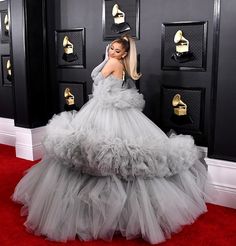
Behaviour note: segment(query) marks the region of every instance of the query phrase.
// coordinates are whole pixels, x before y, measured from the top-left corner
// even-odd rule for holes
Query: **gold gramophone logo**
[[[9,18],[7,13],[4,18],[5,31],[5,35],[8,35],[9,33]]]
[[[187,104],[182,101],[181,98],[180,94],[176,94],[173,98],[172,101],[173,111],[174,109],[174,114],[178,116],[182,116],[187,115]]]
[[[62,58],[64,60],[67,62],[72,62],[77,60],[78,58],[77,54],[74,51],[74,45],[68,36],[66,36],[68,35],[64,36],[63,41],[63,46],[64,52]]]
[[[74,47],[73,42],[72,44],[69,40],[69,37],[67,36],[65,36],[63,40],[64,53],[68,54],[72,54],[73,52],[73,45]]]
[[[131,30],[131,28],[129,24],[125,21],[125,12],[123,12],[118,4],[114,4],[112,8],[112,15],[114,19],[114,22],[111,27],[111,30],[116,33],[122,33]]]
[[[11,63],[9,58],[6,63],[7,73],[7,78],[10,82],[12,79],[12,68]]]
[[[119,4],[114,4],[113,8],[112,9],[112,14],[114,18],[114,22],[117,24],[124,23],[125,21],[125,13],[121,11],[118,5]]]
[[[183,35],[183,34],[182,30],[178,30],[175,35],[174,37],[174,41],[176,45],[176,52],[182,53],[184,52],[188,52],[189,50],[189,42]]]
[[[175,33],[174,38],[175,47],[175,51],[172,55],[171,58],[177,62],[179,63],[183,63],[188,62],[194,60],[194,55],[190,50],[190,44],[189,40],[185,38],[182,30],[179,30]]]
[[[66,88],[64,91],[64,97],[67,105],[74,105],[75,103],[75,98],[73,94],[71,93],[71,89],[70,88]]]

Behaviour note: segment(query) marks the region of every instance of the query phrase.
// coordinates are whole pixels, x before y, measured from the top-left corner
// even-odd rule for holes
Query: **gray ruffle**
[[[118,138],[110,139],[100,135],[98,136],[90,132],[84,132],[69,130],[68,129],[56,134],[53,131],[48,133],[43,143],[46,151],[48,155],[60,160],[61,164],[77,170],[80,172],[101,176],[116,175],[124,179],[129,180],[138,177],[146,178],[159,177],[168,177],[176,174],[188,169],[198,161],[199,157],[199,153],[191,136],[177,135],[158,143],[150,139],[142,140],[136,139],[133,143]]]

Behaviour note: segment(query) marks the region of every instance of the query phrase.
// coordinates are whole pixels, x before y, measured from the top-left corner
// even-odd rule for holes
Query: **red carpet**
[[[24,171],[30,167],[34,162],[23,160],[15,157],[14,147],[0,145],[0,209],[0,246],[12,245],[25,246],[23,245],[32,246],[57,245],[63,245],[63,243],[57,243],[46,240],[42,237],[35,236],[27,232],[23,225],[25,218],[20,216],[20,205],[12,202],[10,197],[14,190],[14,188],[22,176]],[[171,239],[159,245],[162,246],[171,246],[175,245],[184,246],[190,245],[197,246],[236,246],[236,210],[209,204],[208,207],[209,211],[198,219],[193,225],[187,226],[179,233],[174,235]],[[102,241],[82,242],[78,240],[66,243],[66,245],[81,245],[85,246],[118,245],[126,246],[139,245],[150,245],[141,239],[133,240],[128,241],[120,237],[117,237],[110,243]]]

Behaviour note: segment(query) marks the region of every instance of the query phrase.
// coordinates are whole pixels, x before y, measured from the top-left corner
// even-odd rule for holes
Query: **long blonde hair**
[[[141,76],[141,74],[137,72],[137,55],[136,46],[135,42],[133,38],[127,35],[124,35],[114,40],[112,43],[114,43],[116,42],[121,44],[127,53],[127,54],[123,60],[124,60],[124,63],[125,69],[129,76],[134,80],[138,80]]]

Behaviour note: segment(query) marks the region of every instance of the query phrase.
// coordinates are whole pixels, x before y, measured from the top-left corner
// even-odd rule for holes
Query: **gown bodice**
[[[120,91],[125,88],[122,88],[123,80],[115,77],[115,76],[111,74],[106,77],[103,76],[101,72],[100,72],[97,79],[99,79],[100,80],[98,84],[93,84],[93,92],[97,93],[96,92],[97,90],[101,90],[105,92],[109,92],[113,93],[119,91]]]
[[[97,101],[101,107],[106,107],[127,108],[136,108],[142,111],[144,107],[145,103],[144,98],[143,100],[143,95],[139,93],[136,87],[130,88],[128,88],[127,84],[121,79],[115,77],[114,75],[110,74],[109,76],[105,77],[103,76],[101,72],[99,72],[96,77],[94,81],[93,88],[93,93],[92,95],[93,99]]]

